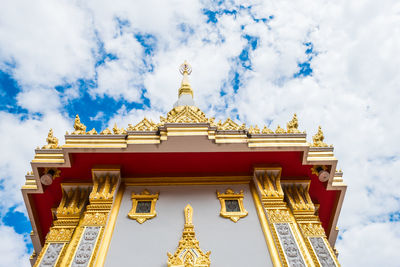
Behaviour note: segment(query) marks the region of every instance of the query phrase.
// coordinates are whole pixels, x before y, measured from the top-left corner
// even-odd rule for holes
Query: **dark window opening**
[[[136,209],[136,213],[150,213],[151,209],[151,201],[138,201]]]
[[[229,212],[240,212],[240,209],[238,200],[225,200],[226,211]]]

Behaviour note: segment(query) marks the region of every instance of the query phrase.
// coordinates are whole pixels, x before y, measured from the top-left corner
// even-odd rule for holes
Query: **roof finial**
[[[193,99],[193,91],[189,83],[188,75],[190,75],[192,71],[192,69],[191,67],[186,60],[185,60],[183,64],[180,66],[179,70],[183,77],[181,85],[178,96],[180,97],[183,94],[190,94],[192,97]]]

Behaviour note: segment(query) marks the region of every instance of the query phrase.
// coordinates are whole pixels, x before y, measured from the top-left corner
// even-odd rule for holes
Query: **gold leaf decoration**
[[[254,128],[252,126],[248,129],[248,133],[253,134],[259,134],[260,132],[260,130],[256,124]]]
[[[319,126],[318,131],[313,137],[313,145],[311,146],[318,147],[328,147],[328,145],[322,141],[324,141],[324,136],[322,131],[321,126]]]
[[[50,129],[48,135],[46,139],[47,143],[47,145],[43,146],[42,149],[55,149],[59,148],[58,143],[58,139],[53,135],[53,131],[54,130]]]
[[[112,133],[110,129],[108,128],[107,128],[100,133],[102,135],[111,135]]]
[[[171,253],[167,253],[168,258],[167,265],[169,267],[210,267],[210,256],[211,252],[209,251],[205,253],[202,251],[199,245],[199,241],[197,240],[195,235],[194,226],[192,222],[193,216],[193,208],[189,205],[187,205],[184,210],[185,218],[185,222],[181,240],[180,239],[178,247],[173,256]]]
[[[300,131],[298,129],[298,121],[296,113],[293,116],[292,120],[287,123],[287,133],[300,133]]]
[[[93,129],[86,133],[89,135],[97,135],[98,134],[96,130],[95,129],[94,127]]]
[[[79,135],[87,133],[86,132],[86,126],[82,123],[81,122],[79,116],[80,115],[76,115],[76,117],[74,123],[74,130],[76,130],[71,133],[71,134],[75,135]]]
[[[324,237],[325,236],[325,232],[323,228],[320,223],[304,223],[306,224],[301,223],[300,226],[300,227],[302,231],[305,236],[320,236]]]
[[[223,124],[220,120],[217,125],[219,131],[220,130],[245,130],[245,124],[240,125],[236,123],[232,120],[229,117]]]
[[[274,132],[266,126],[264,126],[263,130],[262,128],[262,133],[265,134],[273,134]]]
[[[282,128],[281,128],[279,124],[275,132],[275,133],[279,134],[283,134],[287,132]]]
[[[194,106],[177,106],[179,107],[175,107],[167,114],[167,118],[165,118],[161,116],[160,118],[160,122],[163,123],[209,123],[213,122],[213,119],[209,120],[202,111],[198,108]]]
[[[126,134],[126,132],[124,128],[119,129],[117,126],[117,125],[115,122],[113,129],[114,134],[118,135],[125,134]]]
[[[151,120],[149,120],[145,117],[144,119],[134,126],[131,125],[133,124],[129,124],[127,130],[130,131],[154,131],[158,129],[158,125]]]

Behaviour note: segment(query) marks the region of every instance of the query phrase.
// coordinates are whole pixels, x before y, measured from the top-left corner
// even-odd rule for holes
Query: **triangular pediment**
[[[150,120],[149,121],[146,117],[141,121],[137,124],[138,125],[132,126],[131,124],[127,125],[130,126],[126,129],[129,131],[153,131],[157,130],[158,126],[157,124]]]
[[[175,107],[167,114],[167,118],[165,118],[161,116],[160,119],[161,123],[213,123],[214,119],[212,118],[207,118],[204,113],[198,107],[192,106],[177,106],[179,107]]]
[[[221,120],[218,124],[218,130],[245,130],[245,124],[240,125],[236,123],[232,120],[229,118],[223,123],[221,123]]]

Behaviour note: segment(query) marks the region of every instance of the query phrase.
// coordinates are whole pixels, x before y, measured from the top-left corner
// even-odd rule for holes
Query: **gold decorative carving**
[[[325,232],[321,224],[319,223],[301,223],[299,224],[303,234],[304,235],[307,237],[312,236],[318,236],[325,237]]]
[[[71,240],[75,227],[69,228],[64,228],[66,227],[60,228],[58,228],[52,227],[46,237],[46,242],[68,242]]]
[[[130,131],[154,131],[158,129],[158,125],[151,120],[149,120],[145,117],[143,120],[133,127],[132,124],[128,124],[128,126],[127,130]]]
[[[93,129],[86,133],[89,135],[97,135],[98,134],[96,130],[95,129],[94,127]]]
[[[280,169],[273,169],[267,170],[269,169],[261,171],[260,171],[256,173],[256,175],[259,180],[262,184],[263,194],[266,197],[271,197],[276,198],[283,199],[284,193],[283,193],[280,181],[280,177],[281,171]]]
[[[167,118],[162,117],[161,115],[160,120],[161,124],[168,123],[209,123],[214,126],[214,118],[207,118],[205,115],[198,107],[194,106],[178,106],[174,108],[167,114]]]
[[[61,170],[57,168],[51,167],[47,167],[45,168],[44,169],[44,173],[46,174],[50,172],[48,171],[50,171],[55,174],[51,175],[53,176],[53,181],[56,178],[60,177],[61,173]],[[33,171],[32,174],[33,176]]]
[[[93,185],[92,190],[89,196],[89,204],[86,209],[77,228],[69,247],[67,255],[62,262],[62,266],[70,266],[72,261],[78,259],[85,259],[87,263],[87,266],[93,266],[93,263],[97,257],[99,246],[102,241],[104,230],[108,221],[109,215],[113,204],[115,191],[119,183],[119,173],[114,169],[109,170],[97,169],[92,170],[93,176]]]
[[[114,193],[117,185],[117,177],[115,176],[111,176],[107,174],[108,175],[100,176],[101,177],[96,176],[92,179],[94,183],[92,191],[89,196],[91,204],[93,203],[91,202],[112,202],[113,200]]]
[[[46,139],[47,143],[47,145],[43,146],[42,149],[55,149],[59,148],[58,143],[59,142],[57,138],[53,136],[53,131],[54,130],[50,129],[48,135]]]
[[[253,134],[259,134],[260,132],[260,130],[256,124],[254,128],[252,126],[248,129],[248,133]]]
[[[210,251],[204,253],[201,249],[198,241],[195,236],[194,226],[192,222],[193,216],[193,208],[189,205],[187,205],[184,210],[185,223],[183,233],[177,249],[173,255],[171,253],[167,253],[168,259],[167,263],[169,267],[210,267]]]
[[[159,192],[155,194],[150,194],[150,192],[146,189],[140,194],[135,194],[133,191],[131,196],[132,202],[132,208],[128,214],[128,218],[136,220],[139,223],[141,224],[147,220],[154,218],[156,215],[155,206],[159,196]],[[138,203],[141,201],[149,201],[150,203],[150,210],[147,212],[138,211]]]
[[[191,67],[186,60],[185,60],[183,64],[180,66],[179,70],[183,77],[182,81],[181,86],[178,92],[178,96],[180,96],[183,94],[190,94],[193,98],[193,91],[191,87],[189,82],[188,75],[190,75],[192,71],[192,69]]]
[[[114,134],[118,135],[125,134],[127,133],[124,128],[118,128],[116,123],[115,122],[113,129]]]
[[[112,133],[110,129],[108,128],[105,129],[99,134],[104,135],[111,135]]]
[[[76,135],[81,135],[86,133],[86,126],[82,123],[81,122],[79,116],[80,115],[76,115],[76,117],[74,123],[74,130],[76,130],[71,133],[71,134]]]
[[[36,261],[35,266],[41,265],[42,261],[53,262],[53,266],[64,266],[61,264],[68,245],[71,241],[81,216],[81,213],[84,209],[88,199],[88,188],[70,187],[69,190],[63,188],[63,193],[61,201],[57,209],[55,208],[56,218],[46,237],[45,245],[39,255]],[[55,255],[46,253],[47,248],[54,246],[54,243],[58,244],[65,243]],[[55,251],[51,252],[55,254]],[[53,258],[57,256],[57,259]]]
[[[229,117],[223,124],[220,120],[217,125],[219,131],[220,130],[245,130],[246,128],[245,124],[240,125],[236,123],[232,120]]]
[[[327,171],[328,169],[329,168],[325,165],[314,165],[311,169],[312,174],[317,175],[315,176],[319,176],[319,172],[318,169],[323,169],[321,170]]]
[[[236,223],[238,220],[248,215],[248,213],[244,208],[243,201],[244,195],[242,189],[239,193],[235,193],[232,189],[227,189],[225,193],[221,193],[217,190],[217,196],[220,201],[221,206],[220,215],[221,216],[225,218],[229,218],[231,220]],[[237,201],[238,206],[234,207],[240,209],[237,211],[227,211],[227,201]]]
[[[275,132],[275,133],[279,134],[283,134],[287,132],[282,128],[281,128],[279,124]]]
[[[283,187],[283,188],[288,205],[292,208],[293,211],[312,211],[313,214],[315,210],[315,209],[314,205],[312,201],[308,192],[309,188],[309,184],[305,185],[301,184],[297,184],[293,183],[295,184],[288,184]]]
[[[274,132],[266,126],[264,126],[263,130],[262,128],[262,133],[265,134],[273,134]]]
[[[67,192],[64,188],[63,191],[63,196],[61,201],[56,211],[57,217],[58,219],[63,218],[69,218],[74,217],[79,218],[80,215],[86,203],[87,203],[88,197],[89,192],[87,188],[82,188],[76,187],[78,188],[73,188],[68,191]]]
[[[324,143],[324,136],[322,131],[321,126],[318,127],[318,131],[313,137],[313,147],[328,147],[328,144]]]
[[[101,226],[106,224],[108,216],[108,210],[105,212],[87,212],[84,214],[83,223],[84,225],[89,226]]]
[[[270,223],[277,223],[292,222],[293,220],[291,216],[289,211],[286,209],[267,209],[267,212]]]
[[[293,116],[292,120],[287,123],[287,133],[300,133],[300,131],[298,129],[298,121],[296,113]]]

